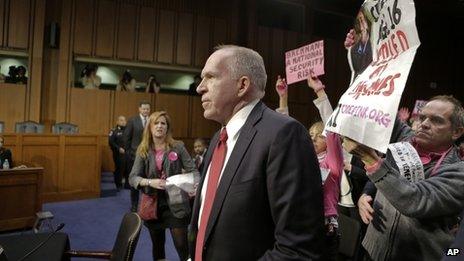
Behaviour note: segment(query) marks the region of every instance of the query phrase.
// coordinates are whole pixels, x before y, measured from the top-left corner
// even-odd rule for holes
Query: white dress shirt
[[[224,162],[218,182],[218,186],[219,186],[222,175],[225,168],[232,152],[240,134],[241,129],[245,123],[252,110],[259,101],[259,99],[256,99],[245,106],[241,109],[235,114],[233,116],[229,121],[225,127],[226,127],[227,134],[228,138],[226,144],[227,142],[227,150]],[[203,200],[206,194],[211,164],[209,164],[207,170],[206,175],[201,192],[200,199],[201,203],[198,222],[198,228],[200,225],[201,217],[203,209],[204,202]]]
[[[145,128],[145,127],[147,123],[148,117],[146,117],[141,114],[139,114],[142,121],[142,124],[144,128]]]

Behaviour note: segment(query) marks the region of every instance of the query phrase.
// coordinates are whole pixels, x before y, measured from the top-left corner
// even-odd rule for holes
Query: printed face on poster
[[[416,51],[420,44],[415,23],[415,9],[413,0],[384,0],[380,1],[366,0],[363,4],[355,22],[355,29],[359,36],[355,37],[355,43],[348,51],[349,62],[353,72],[353,80],[349,87],[342,97],[326,125],[326,129],[352,139],[360,143],[385,153],[389,143],[399,104]]]
[[[291,84],[297,82],[302,81],[307,79],[311,69],[315,74],[317,76],[324,74],[324,44],[323,40],[321,40],[293,50],[288,51],[285,53],[286,71],[286,78],[287,84]]]

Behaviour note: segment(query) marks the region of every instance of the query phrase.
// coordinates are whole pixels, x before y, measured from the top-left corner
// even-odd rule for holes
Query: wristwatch
[[[151,181],[152,180],[148,179],[148,186],[151,186]]]

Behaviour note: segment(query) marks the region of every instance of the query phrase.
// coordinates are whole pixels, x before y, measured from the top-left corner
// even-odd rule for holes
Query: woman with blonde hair
[[[166,178],[180,174],[184,171],[198,176],[199,174],[192,159],[181,141],[175,140],[172,136],[172,128],[170,118],[166,112],[162,111],[152,113],[149,118],[143,134],[142,140],[137,150],[135,161],[129,179],[130,186],[142,190],[142,201],[140,205],[139,213],[145,221],[144,224],[149,230],[153,246],[153,260],[165,260],[165,254],[164,246],[165,242],[165,229],[169,228],[177,251],[181,260],[188,260],[188,252],[187,227],[189,223],[191,210],[189,202],[189,195],[180,189],[172,191],[168,194],[165,190],[166,184]]]

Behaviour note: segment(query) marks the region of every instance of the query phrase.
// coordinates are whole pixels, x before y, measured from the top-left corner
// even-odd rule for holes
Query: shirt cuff
[[[369,165],[365,165],[365,167],[364,167],[366,171],[367,175],[371,175],[377,171],[380,167],[383,162],[383,159],[380,159],[373,164],[368,166]]]
[[[276,109],[276,112],[283,114],[288,116],[289,114],[289,112],[288,107],[282,108],[281,109],[280,107]]]

